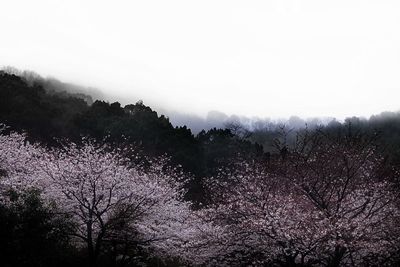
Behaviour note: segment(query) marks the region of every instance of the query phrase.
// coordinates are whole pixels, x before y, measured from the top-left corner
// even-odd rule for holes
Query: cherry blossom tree
[[[299,135],[297,143],[291,152],[288,160],[283,169],[282,176],[292,181],[293,185],[306,199],[308,203],[321,213],[323,220],[329,222],[329,239],[318,247],[318,257],[325,264],[329,266],[371,264],[371,255],[375,264],[379,260],[386,261],[389,256],[393,255],[398,246],[400,240],[394,235],[399,229],[396,223],[400,216],[398,199],[399,193],[394,187],[393,173],[397,177],[396,171],[385,164],[385,160],[379,153],[376,140],[377,136],[356,135],[330,136],[320,131],[312,132],[306,131]]]
[[[76,243],[87,247],[91,264],[95,265],[98,257],[107,248],[114,250],[115,257],[122,261],[130,261],[130,256],[123,253],[134,247],[145,249],[164,257],[179,257],[182,250],[185,234],[192,232],[189,228],[194,226],[190,221],[191,215],[190,203],[181,200],[183,192],[179,179],[179,171],[166,167],[166,159],[159,159],[146,169],[128,164],[127,159],[120,156],[124,151],[117,152],[105,144],[101,144],[88,140],[84,140],[82,145],[70,144],[60,149],[46,150],[26,142],[24,136],[15,133],[10,135],[0,137],[1,149],[0,167],[8,173],[1,181],[2,188],[22,191],[32,187],[39,189],[42,197],[49,205],[54,205],[65,214],[69,215],[74,223],[74,230],[70,234],[76,237]]]
[[[394,189],[390,173],[383,165],[384,160],[378,153],[371,138],[332,139],[319,132],[312,134],[306,133],[298,138],[297,144],[287,152],[285,160],[275,158],[274,162],[268,166],[239,163],[236,171],[222,174],[223,178],[216,179],[212,185],[218,195],[218,202],[209,216],[222,225],[226,225],[229,241],[226,245],[224,261],[231,261],[229,265],[242,265],[251,264],[255,265],[276,264],[299,266],[307,265],[326,266],[357,266],[361,264],[389,264],[399,250],[399,222],[400,214],[398,199],[398,191]]]
[[[16,133],[11,133],[8,135],[1,135],[1,133],[5,130],[5,126],[0,124],[0,176],[2,176],[0,187],[1,192],[0,196],[2,201],[8,201],[4,193],[11,188],[19,191],[24,188],[24,189],[35,186],[28,177],[35,177],[38,169],[34,162],[42,155],[44,150],[40,146],[26,142],[26,136]]]

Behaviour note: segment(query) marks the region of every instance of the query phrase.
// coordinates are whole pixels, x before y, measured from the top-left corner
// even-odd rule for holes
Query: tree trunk
[[[87,224],[87,246],[88,244],[87,250],[88,248],[89,266],[92,267],[96,267],[97,256],[95,252],[95,248],[93,242],[93,236],[92,224],[90,220]]]
[[[333,256],[329,262],[328,265],[328,267],[339,267],[344,255],[347,249],[339,246],[338,245],[335,249],[334,255]]]

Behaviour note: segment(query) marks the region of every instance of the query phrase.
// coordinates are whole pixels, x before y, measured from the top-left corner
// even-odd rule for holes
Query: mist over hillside
[[[302,118],[294,114],[288,118],[271,118],[249,117],[238,114],[232,114],[230,115],[218,110],[211,110],[204,116],[198,115],[193,113],[167,109],[161,106],[152,106],[153,110],[168,117],[171,124],[178,127],[185,126],[191,130],[193,134],[197,134],[203,130],[208,130],[214,128],[228,128],[233,125],[239,125],[249,131],[255,132],[267,129],[273,131],[284,125],[288,129],[297,130],[307,128],[312,129],[321,126],[355,120],[360,121],[366,121],[370,119],[374,121],[385,120],[398,116],[399,111],[383,111],[379,114],[371,115],[371,118],[361,117],[350,117],[340,120],[333,117],[320,117]],[[90,105],[97,100],[106,101],[111,103],[120,100],[118,97],[105,93],[102,89],[74,84],[61,81],[54,77],[44,77],[34,71],[28,70],[23,70],[10,66],[6,66],[0,69],[7,73],[16,75],[22,78],[31,86],[35,84],[42,86],[49,94],[54,94],[67,96],[71,95],[78,98],[82,99]],[[121,99],[121,102],[136,103],[141,99]]]
[[[297,130],[306,128],[313,129],[319,126],[325,126],[331,124],[340,123],[357,118],[360,121],[366,121],[369,119],[376,121],[382,120],[383,121],[397,116],[400,111],[382,111],[382,113],[373,115],[369,118],[363,117],[350,117],[339,120],[333,117],[320,117],[302,118],[294,114],[288,118],[273,118],[267,117],[263,118],[257,117],[249,117],[238,114],[227,114],[221,111],[215,110],[211,110],[204,116],[188,112],[184,112],[177,110],[167,109],[161,106],[152,106],[153,110],[168,117],[172,125],[178,127],[185,126],[191,130],[193,134],[197,134],[203,130],[208,130],[214,128],[228,128],[234,125],[239,125],[249,131],[254,132],[264,131],[266,129],[273,131],[284,125],[288,129]],[[19,76],[25,80],[30,85],[37,84],[43,87],[48,93],[68,96],[70,94],[83,100],[90,105],[97,100],[106,101],[111,103],[117,101],[131,103],[135,103],[142,100],[130,97],[124,99],[120,99],[112,94],[106,93],[102,89],[63,82],[53,77],[44,77],[34,71],[28,70],[21,70],[11,66],[6,66],[1,69],[2,71]]]
[[[267,129],[271,130],[275,130],[284,124],[287,129],[297,130],[307,128],[312,129],[321,126],[325,126],[331,123],[342,122],[351,119],[351,117],[340,120],[333,117],[320,117],[302,118],[294,114],[288,118],[271,118],[249,117],[238,114],[227,114],[221,111],[215,110],[211,110],[204,116],[198,115],[193,113],[167,109],[161,106],[151,106],[155,111],[168,117],[173,126],[185,126],[191,129],[192,133],[197,134],[203,130],[208,130],[214,128],[226,128],[233,124],[239,124],[247,130],[255,132]],[[118,97],[106,93],[101,89],[63,82],[53,77],[44,78],[39,74],[33,71],[27,70],[20,70],[11,66],[2,67],[2,70],[7,73],[14,74],[21,77],[30,85],[36,84],[40,85],[49,93],[57,94],[61,95],[67,93],[84,100],[90,105],[96,100],[107,101],[111,103],[119,100]],[[376,114],[371,116],[372,119],[377,120],[389,118],[397,115],[397,111],[382,111],[382,114]],[[134,103],[142,100],[138,99],[129,98],[120,100],[124,102]],[[356,117],[363,122],[369,118],[362,117]]]
[[[232,124],[238,124],[250,131],[254,131],[267,128],[276,128],[277,125],[285,125],[289,128],[294,129],[301,129],[306,127],[313,128],[322,125],[326,125],[335,120],[334,118],[309,118],[303,119],[297,116],[293,116],[286,118],[273,119],[269,118],[250,117],[237,115],[229,115],[219,111],[209,111],[205,117],[183,113],[176,111],[172,111],[160,109],[159,110],[162,114],[166,114],[170,119],[171,123],[177,126],[185,125],[192,130],[193,133],[197,133],[204,129],[205,130],[213,128],[225,128]]]
[[[277,118],[273,119],[269,118],[249,117],[243,116],[239,114],[235,114],[229,115],[223,112],[215,110],[210,111],[204,116],[176,110],[172,110],[166,109],[161,106],[156,106],[152,108],[168,117],[174,126],[187,126],[195,135],[202,130],[208,130],[214,128],[225,128],[231,124],[239,124],[247,129],[251,131],[263,128],[273,127],[283,124],[292,129],[300,129],[306,126],[313,128],[319,125],[326,125],[335,118],[308,118],[304,119],[297,116],[292,116],[289,118]],[[42,86],[48,93],[62,95],[66,93],[71,94],[76,97],[84,100],[90,105],[96,100],[114,102],[119,97],[104,93],[101,89],[63,82],[53,77],[44,77],[34,71],[28,70],[20,70],[11,66],[2,67],[2,70],[7,73],[16,75],[21,77],[31,86],[35,84]],[[128,102],[135,103],[141,99],[132,99]],[[127,102],[125,98],[122,102]]]
[[[35,85],[39,85],[43,87],[48,93],[61,95],[66,93],[71,94],[76,97],[85,100],[88,104],[92,104],[96,100],[106,100],[105,94],[100,90],[96,88],[91,87],[87,87],[70,83],[63,82],[53,77],[48,77],[44,78],[39,74],[33,71],[29,70],[20,70],[11,66],[7,66],[0,69],[7,73],[16,75],[22,78],[31,86]]]

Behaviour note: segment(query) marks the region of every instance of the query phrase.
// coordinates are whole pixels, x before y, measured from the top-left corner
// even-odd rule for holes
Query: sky
[[[237,1],[231,0],[173,1],[142,1],[28,0],[0,0],[0,66],[10,66],[34,71],[44,76],[52,76],[64,81],[99,88],[124,104],[142,99],[147,105],[205,116],[209,110],[217,110],[229,114],[275,118],[296,115],[302,117],[324,116],[342,118],[349,116],[368,116],[382,112],[400,110],[400,1],[380,0],[373,1],[337,0],[333,1],[315,0],[299,0]]]

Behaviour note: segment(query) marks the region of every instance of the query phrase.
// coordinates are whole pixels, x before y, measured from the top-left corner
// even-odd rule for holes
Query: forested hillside
[[[140,101],[135,104],[130,104],[123,107],[118,103],[109,103],[102,101],[95,101],[91,106],[81,98],[66,91],[54,90],[50,93],[44,89],[41,84],[31,80],[29,85],[27,81],[21,77],[3,72],[0,76],[0,121],[8,126],[10,130],[25,131],[31,140],[41,142],[47,145],[56,145],[59,139],[66,139],[77,142],[83,136],[87,136],[121,145],[133,145],[146,156],[160,156],[165,154],[171,157],[171,163],[175,165],[181,165],[184,171],[190,173],[193,177],[187,185],[190,189],[188,197],[202,201],[202,179],[207,176],[215,175],[221,164],[225,164],[239,156],[249,158],[262,155],[262,150],[259,146],[235,135],[229,130],[212,129],[208,131],[203,131],[195,137],[187,127],[173,127],[168,118],[158,114]]]

